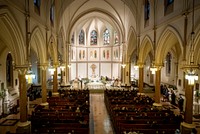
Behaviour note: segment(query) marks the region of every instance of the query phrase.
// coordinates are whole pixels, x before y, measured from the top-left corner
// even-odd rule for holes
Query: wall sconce
[[[124,68],[126,67],[126,64],[123,64],[121,65],[123,69]]]
[[[65,65],[62,64],[60,67],[60,68],[63,72],[65,68]]]
[[[68,68],[71,68],[71,65],[69,63]]]

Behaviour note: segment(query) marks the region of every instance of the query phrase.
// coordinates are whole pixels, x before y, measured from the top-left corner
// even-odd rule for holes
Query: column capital
[[[182,121],[181,126],[183,126],[187,128],[195,128],[195,124],[191,124],[184,122],[183,123]]]
[[[18,74],[25,75],[28,70],[28,66],[26,65],[17,65],[15,66],[15,70],[16,70],[20,73]]]
[[[144,63],[143,62],[139,62],[138,65],[139,68],[143,68],[144,67]]]
[[[157,63],[156,65],[155,63],[155,68],[156,66],[157,70],[161,70],[162,66],[163,68],[163,63]]]
[[[40,63],[42,64],[38,64],[38,68],[39,67],[43,70],[47,70],[48,66],[48,63]]]
[[[58,64],[60,63],[56,62],[52,65],[56,68],[60,65]]]

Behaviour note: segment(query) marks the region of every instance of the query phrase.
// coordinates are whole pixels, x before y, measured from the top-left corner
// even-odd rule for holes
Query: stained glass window
[[[149,0],[145,0],[145,6],[144,10],[146,11],[144,11],[145,15],[143,16],[145,16],[145,20],[149,20],[150,14],[150,4]]]
[[[12,55],[10,53],[7,55],[6,64],[6,79],[7,85],[8,87],[13,86],[13,70],[12,59]]]
[[[73,32],[71,39],[71,43],[74,44],[74,34]]]
[[[167,6],[173,3],[175,1],[173,0],[166,0],[166,4]]]
[[[114,35],[114,43],[117,44],[119,43],[119,39],[118,34],[115,30]]]
[[[170,75],[171,71],[171,60],[172,56],[171,53],[168,52],[167,56],[166,57],[166,75]]]
[[[94,30],[93,30],[90,35],[90,44],[93,45],[97,45],[97,32]]]
[[[34,9],[37,14],[40,14],[40,7],[41,1],[39,0],[34,0]]]
[[[84,45],[84,32],[85,31],[81,30],[79,36],[79,45],[82,44],[80,45]]]
[[[165,0],[164,3],[164,12],[165,10],[164,14],[167,15],[173,12],[173,8],[174,0]]]
[[[110,34],[108,29],[106,29],[103,34],[104,44],[105,45],[109,45],[110,41]]]
[[[55,2],[53,1],[51,5],[50,12],[50,19],[52,26],[54,23],[54,19],[55,15],[54,17],[55,13]]]

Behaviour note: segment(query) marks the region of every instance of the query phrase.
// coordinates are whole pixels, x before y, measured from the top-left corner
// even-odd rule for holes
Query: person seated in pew
[[[80,112],[80,108],[78,106],[75,112]]]
[[[152,128],[156,128],[158,124],[157,125],[157,121],[153,120],[155,121],[152,121],[151,126]]]
[[[68,110],[72,112],[73,111],[71,106],[70,105]]]

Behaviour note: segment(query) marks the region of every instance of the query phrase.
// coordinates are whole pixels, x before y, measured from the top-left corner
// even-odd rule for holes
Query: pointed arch
[[[39,59],[38,59],[40,63],[45,63],[47,58],[46,55],[46,43],[44,37],[40,28],[39,27],[35,27],[32,32],[30,42],[31,47],[34,51]]]
[[[16,20],[8,9],[7,6],[2,6],[0,12],[0,27],[2,31],[4,31],[5,32],[0,32],[0,39],[6,46],[12,54],[13,58],[13,62],[14,61],[16,65],[24,65],[26,61],[27,56],[26,52],[25,43],[23,39],[22,32],[19,28],[19,25],[18,25]]]
[[[130,27],[130,29],[128,35],[127,51],[127,54],[131,54],[129,55],[128,56],[128,61],[126,62],[130,61],[132,54],[133,56],[134,50],[138,49],[137,48],[137,44],[136,33],[133,27]]]
[[[141,42],[141,44],[139,50],[139,57],[138,62],[140,63],[144,63],[149,53],[149,52],[153,52],[153,42],[149,36],[147,34]]]
[[[57,48],[56,41],[53,35],[52,34],[48,42],[48,58],[51,57],[54,63],[57,63],[58,61],[57,52]]]
[[[161,33],[163,33],[160,37],[157,44],[155,56],[155,61],[156,61],[155,63],[159,65],[164,63],[163,62],[163,61],[165,57],[170,49],[174,49],[176,51],[176,55],[177,59],[180,59],[180,57],[183,53],[183,45],[182,45],[183,43],[181,37],[177,31],[176,30],[176,29],[171,26],[169,26]]]
[[[100,13],[104,15],[109,16],[114,23],[118,31],[117,31],[119,35],[121,35],[123,36],[119,38],[122,39],[124,38],[123,32],[124,34],[123,30],[124,32],[124,26],[123,28],[119,25],[121,25],[121,20],[117,20],[119,19],[113,16],[113,15],[106,11],[102,9],[96,8],[94,9],[90,9],[81,13],[81,14],[75,17],[73,15],[73,19],[70,24],[72,25],[69,25],[69,28],[67,28],[67,32],[65,32],[69,34],[66,34],[66,38],[68,41],[69,43],[70,41],[70,37],[71,39],[70,35],[72,34],[70,34],[73,30],[73,29],[76,25],[77,22],[83,18],[88,14],[93,13]],[[120,33],[122,34],[119,34]]]
[[[58,35],[58,44],[57,42],[58,46],[58,53],[59,51],[61,58],[60,56],[61,59],[59,60],[65,61],[66,58],[65,53],[66,53],[65,50],[66,48],[64,44],[65,44],[64,37],[65,37],[64,34],[64,30],[62,26],[61,28]]]
[[[196,35],[195,38],[193,46],[194,44],[194,56],[195,54],[194,59],[195,64],[200,64],[200,46],[199,48],[200,44],[200,31],[199,29],[197,30],[197,29],[195,30],[199,31]]]

